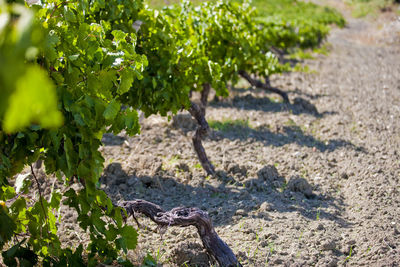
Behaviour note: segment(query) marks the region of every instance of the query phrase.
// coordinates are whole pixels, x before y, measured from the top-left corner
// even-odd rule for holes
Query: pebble
[[[328,240],[324,242],[323,242],[321,246],[321,248],[323,251],[334,250],[336,247],[336,242],[332,240]]]
[[[338,260],[336,258],[332,258],[330,259],[324,259],[319,261],[317,265],[318,266],[334,267],[338,266]]]
[[[238,215],[246,215],[246,214],[245,210],[241,209],[238,209],[235,214]]]
[[[263,202],[260,206],[259,210],[260,212],[264,212],[264,213],[272,210],[272,209],[269,203],[267,202]]]
[[[349,245],[355,245],[356,243],[356,241],[352,239],[352,240],[347,241],[346,244]]]
[[[395,235],[399,235],[400,233],[400,232],[395,226],[394,231],[394,233]]]
[[[287,188],[293,192],[299,192],[303,193],[306,197],[311,198],[313,195],[312,189],[311,185],[307,182],[307,180],[301,177],[296,175],[296,176],[291,177],[288,183],[287,184]]]
[[[315,229],[319,231],[321,231],[325,229],[322,223],[319,223]]]
[[[255,241],[257,237],[256,234],[252,233],[251,232],[248,236],[248,240],[251,241]]]

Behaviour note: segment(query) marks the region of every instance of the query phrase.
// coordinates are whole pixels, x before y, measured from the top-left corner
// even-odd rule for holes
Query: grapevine
[[[103,134],[125,132],[130,135],[140,134],[140,128],[137,109],[143,111],[145,115],[158,114],[163,116],[183,110],[189,111],[199,124],[193,139],[193,143],[203,167],[210,175],[216,171],[207,156],[201,142],[209,130],[205,116],[208,94],[212,87],[218,96],[228,96],[227,86],[245,76],[253,86],[261,87],[279,94],[288,102],[286,93],[250,79],[249,73],[262,77],[288,70],[274,54],[272,47],[280,47],[281,42],[294,47],[294,41],[279,37],[274,42],[267,38],[276,27],[269,22],[254,20],[256,12],[249,3],[240,4],[219,1],[195,6],[188,1],[161,11],[150,9],[139,0],[80,0],[8,1],[0,0],[0,85],[1,89],[0,109],[0,246],[5,264],[15,265],[16,261],[31,266],[40,263],[46,266],[56,265],[93,266],[100,262],[110,264],[116,261],[120,264],[131,265],[126,256],[128,250],[136,248],[137,232],[132,226],[125,224],[123,219],[132,209],[114,203],[97,185],[103,169],[104,159],[99,150]],[[75,209],[78,214],[78,225],[91,236],[87,247],[65,248],[58,238],[55,212],[60,206],[63,198],[63,203]],[[32,164],[38,160],[43,161],[47,175],[54,174],[65,187],[64,191],[54,191],[49,198],[44,197]],[[25,176],[17,181],[12,178],[29,165],[32,176]],[[32,190],[30,177],[34,179],[39,195],[31,200],[27,195]],[[189,95],[194,90],[202,93],[201,103],[192,102]],[[82,185],[80,191],[71,187],[75,182]],[[87,254],[87,260],[83,262],[81,254]]]

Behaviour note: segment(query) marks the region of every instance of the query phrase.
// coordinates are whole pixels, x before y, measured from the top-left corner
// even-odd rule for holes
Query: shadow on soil
[[[304,133],[300,127],[296,125],[288,125],[280,127],[273,132],[269,129],[264,127],[260,128],[252,128],[243,124],[241,125],[233,125],[227,129],[217,130],[212,134],[210,136],[211,139],[226,138],[232,140],[239,140],[243,141],[248,139],[252,139],[264,143],[264,145],[283,146],[287,144],[295,143],[301,146],[314,148],[321,152],[329,151],[330,152],[343,147],[350,148],[361,152],[365,152],[365,148],[357,146],[348,141],[341,139],[332,139],[323,141],[315,138],[314,136]]]
[[[111,133],[106,133],[104,134],[103,135],[102,140],[101,140],[104,145],[109,146],[119,146],[123,144],[127,139],[127,137],[118,135],[115,135]]]
[[[351,224],[336,215],[340,213],[340,207],[345,205],[340,199],[336,199],[332,196],[326,196],[319,193],[317,188],[312,186],[302,177],[294,176],[287,179],[279,175],[275,167],[268,165],[257,171],[257,177],[247,178],[247,169],[243,166],[234,166],[225,171],[219,171],[215,177],[209,178],[202,176],[191,176],[190,169],[184,175],[181,170],[163,170],[159,167],[155,168],[155,173],[148,175],[137,175],[135,169],[128,174],[122,169],[120,163],[111,163],[105,170],[100,182],[107,195],[115,202],[122,200],[144,199],[159,205],[165,209],[170,209],[181,206],[200,208],[208,212],[215,226],[231,224],[244,217],[261,218],[270,221],[269,212],[289,213],[294,212],[311,220],[325,219],[337,222],[343,227],[347,227]],[[179,176],[187,176],[187,180],[182,180]],[[332,211],[327,213],[324,209]]]
[[[289,103],[277,102],[272,100],[268,97],[256,97],[250,93],[254,90],[248,89],[234,89],[235,92],[241,94],[234,96],[231,100],[223,99],[221,100],[215,99],[209,103],[209,106],[216,108],[223,107],[227,107],[245,110],[251,110],[269,112],[276,112],[289,111],[293,114],[297,115],[302,114],[307,114],[315,117],[320,118],[326,115],[332,115],[337,113],[335,112],[325,112],[321,113],[317,110],[316,106],[306,99],[302,97],[296,97]],[[309,98],[314,99],[320,97],[320,96],[305,95]]]

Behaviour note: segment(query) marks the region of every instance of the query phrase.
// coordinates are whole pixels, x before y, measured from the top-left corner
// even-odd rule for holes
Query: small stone
[[[228,173],[232,174],[236,174],[244,176],[247,174],[247,170],[245,166],[240,166],[239,164],[231,163],[233,164],[229,164],[228,169]]]
[[[341,173],[340,177],[343,179],[348,179],[349,177],[347,173],[343,172],[344,173]]]
[[[354,240],[350,240],[345,243],[348,245],[355,245],[356,243],[356,241]]]
[[[267,240],[276,240],[278,237],[279,236],[273,233],[269,233],[267,234],[263,237]]]
[[[324,251],[332,250],[336,249],[336,242],[332,240],[328,240],[324,242],[323,242],[321,246],[321,249]]]
[[[255,232],[253,229],[247,228],[248,229],[244,229],[243,232],[246,234],[256,233]]]
[[[240,216],[246,215],[246,214],[245,210],[241,209],[238,209],[235,214],[238,215],[242,215]]]
[[[274,264],[283,264],[284,261],[281,259],[279,258],[274,260]]]
[[[256,239],[257,237],[255,233],[250,233],[248,236],[248,240],[251,241],[257,240]]]
[[[309,184],[307,180],[299,176],[294,176],[292,177],[291,177],[287,185],[287,187],[290,191],[295,192],[300,192],[304,194],[307,198],[311,198],[315,195],[312,192],[312,188],[310,184]]]
[[[272,210],[272,209],[269,203],[267,202],[263,202],[260,206],[259,210],[260,212],[264,212],[264,213]]]
[[[263,247],[267,247],[269,244],[268,240],[264,240],[260,242],[260,246]]]
[[[324,228],[324,227],[322,223],[319,223],[316,228],[316,230],[320,231],[325,229]]]
[[[279,175],[279,174],[275,166],[271,165],[268,165],[259,170],[257,174],[258,174],[258,177],[263,179],[263,180],[272,182],[278,179]]]
[[[317,266],[321,266],[334,267],[338,266],[338,259],[334,258],[324,258],[319,261],[318,260]]]
[[[126,139],[123,143],[123,147],[126,148],[130,148],[130,144]]]
[[[394,233],[395,235],[399,235],[400,233],[400,232],[395,226],[394,229]]]

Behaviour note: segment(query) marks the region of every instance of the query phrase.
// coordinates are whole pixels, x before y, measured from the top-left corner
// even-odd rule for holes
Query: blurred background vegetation
[[[399,7],[394,4],[396,4],[400,3],[400,0],[346,0],[345,2],[352,7],[352,15],[355,17],[364,17],[368,15],[376,16],[379,12],[392,10],[396,12],[400,15],[400,11]]]
[[[315,5],[309,2],[308,3],[297,0],[253,0],[252,3],[258,10],[260,16],[267,16],[285,13],[287,15],[294,17],[306,15],[327,16],[325,12],[328,8]],[[352,15],[355,17],[363,17],[369,15],[375,15],[382,11],[390,10],[394,9],[400,16],[400,8],[394,5],[400,3],[400,0],[345,0],[345,3],[352,8]],[[151,7],[160,8],[172,4],[179,3],[179,0],[149,0],[148,2]],[[200,3],[205,1],[199,0],[192,0],[193,3]],[[233,0],[237,2],[243,2],[243,0]]]

